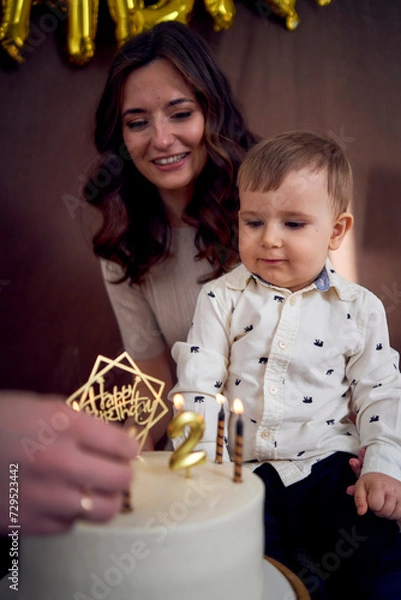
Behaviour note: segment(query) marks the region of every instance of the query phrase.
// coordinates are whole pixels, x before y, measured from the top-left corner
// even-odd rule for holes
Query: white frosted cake
[[[170,471],[169,466],[170,452],[147,452],[134,462],[135,478],[132,487],[133,512],[119,515],[107,524],[97,525],[80,522],[65,535],[42,537],[28,537],[22,540],[20,598],[26,600],[242,600],[261,600],[263,588],[263,512],[264,486],[257,476],[245,470],[242,483],[233,483],[233,464],[218,465],[211,462],[192,468],[190,478],[185,478],[185,471]]]

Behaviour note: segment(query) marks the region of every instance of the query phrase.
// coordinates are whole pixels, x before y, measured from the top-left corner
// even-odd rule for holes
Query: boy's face
[[[247,269],[269,283],[294,291],[301,289],[314,281],[324,266],[329,249],[336,249],[340,245],[332,242],[336,235],[338,219],[334,215],[327,191],[327,178],[325,170],[314,172],[307,169],[292,171],[287,175],[278,189],[265,192],[240,191],[239,234],[239,248],[241,259]]]

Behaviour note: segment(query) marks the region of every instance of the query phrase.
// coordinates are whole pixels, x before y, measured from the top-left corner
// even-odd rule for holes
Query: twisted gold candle
[[[235,464],[234,471],[234,475],[233,482],[242,482],[242,473],[243,451],[243,423],[242,419],[243,407],[241,400],[235,398],[233,405],[233,409],[234,413],[238,415],[236,426],[235,449],[235,456],[234,460]]]
[[[124,490],[122,496],[122,500],[121,513],[128,513],[133,512],[133,509],[131,493],[130,488]],[[136,437],[137,432],[137,428],[133,426],[131,426],[128,430],[128,435],[133,438],[135,439]]]
[[[216,400],[221,406],[220,410],[218,414],[218,422],[216,444],[216,453],[215,462],[219,464],[223,464],[223,455],[224,433],[224,427],[225,417],[224,408],[224,404],[226,400],[225,396],[221,394],[216,394]]]

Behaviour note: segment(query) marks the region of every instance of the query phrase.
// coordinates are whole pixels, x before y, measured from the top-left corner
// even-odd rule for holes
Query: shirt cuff
[[[361,475],[366,473],[377,472],[387,475],[401,481],[401,448],[395,448],[394,446],[381,443],[371,445],[367,448],[361,473]]]

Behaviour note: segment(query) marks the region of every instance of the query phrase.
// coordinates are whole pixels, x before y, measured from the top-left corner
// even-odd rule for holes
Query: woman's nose
[[[168,148],[172,144],[174,140],[173,128],[171,123],[164,119],[160,119],[155,121],[153,129],[153,143],[154,147],[162,149]]]

